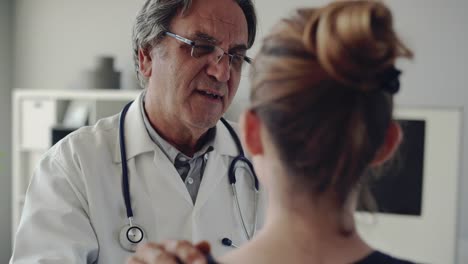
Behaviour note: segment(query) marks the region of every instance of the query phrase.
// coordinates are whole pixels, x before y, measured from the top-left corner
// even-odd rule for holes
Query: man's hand
[[[210,253],[210,245],[205,240],[194,245],[187,241],[168,240],[161,243],[155,243],[151,242],[138,246],[136,253],[127,260],[127,264],[178,264],[182,263],[191,264],[207,264],[206,255]]]

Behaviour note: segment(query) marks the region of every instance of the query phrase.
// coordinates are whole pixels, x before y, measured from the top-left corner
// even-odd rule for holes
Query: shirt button
[[[179,161],[184,162],[188,160],[184,157],[182,156],[181,156],[180,158],[179,156]]]
[[[190,177],[188,178],[187,179],[188,184],[191,184],[189,185],[193,184],[194,180]]]

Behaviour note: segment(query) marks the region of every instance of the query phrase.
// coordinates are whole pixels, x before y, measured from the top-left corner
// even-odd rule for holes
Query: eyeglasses
[[[191,56],[194,58],[201,58],[205,56],[212,55],[208,57],[214,61],[217,65],[225,55],[228,55],[229,61],[229,67],[237,71],[241,71],[244,63],[246,61],[249,65],[252,61],[252,59],[242,54],[231,54],[226,52],[221,48],[217,46],[209,44],[200,44],[196,42],[180,36],[176,34],[166,31],[165,35],[169,36],[187,44],[187,45],[191,46]]]

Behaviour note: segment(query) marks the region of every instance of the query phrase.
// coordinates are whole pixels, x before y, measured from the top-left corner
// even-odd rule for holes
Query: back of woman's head
[[[393,102],[392,97],[399,87],[398,79],[399,71],[393,66],[397,57],[412,57],[411,53],[400,41],[393,29],[391,11],[381,2],[366,0],[361,1],[341,1],[332,3],[322,8],[298,10],[294,17],[281,21],[264,41],[260,51],[254,62],[253,68],[251,101],[252,107],[267,128],[277,148],[284,167],[295,176],[292,182],[317,195],[331,190],[335,192],[342,207],[348,196],[361,179],[379,148],[383,143],[392,118]]]

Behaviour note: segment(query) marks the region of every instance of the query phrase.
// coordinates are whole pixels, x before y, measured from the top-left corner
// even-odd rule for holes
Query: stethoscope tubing
[[[126,160],[125,133],[124,123],[127,112],[132,103],[131,101],[124,107],[121,113],[119,123],[119,139],[121,159],[122,165],[121,164],[122,170],[122,189],[124,201],[125,204],[127,217],[129,221],[130,226],[132,226],[133,215],[133,211],[131,206],[130,197],[130,192],[129,188],[130,188],[128,176],[128,168]]]
[[[252,238],[256,230],[258,197],[259,189],[259,182],[252,164],[245,156],[240,140],[231,125],[222,117],[221,121],[228,130],[235,143],[238,150],[239,154],[231,163],[228,170],[228,176],[230,185],[231,185],[234,198],[238,213],[240,217],[245,235],[248,241]],[[244,162],[249,168],[252,173],[250,175],[252,178],[254,185],[254,222],[252,231],[249,233],[240,207],[237,193],[235,185],[236,183],[235,171],[236,169],[235,164],[240,161]],[[130,186],[128,176],[128,168],[126,160],[125,133],[124,123],[127,112],[133,102],[129,102],[122,110],[119,121],[119,139],[122,168],[122,190],[126,211],[126,212],[130,227],[134,226],[133,223],[133,212],[130,200]]]

